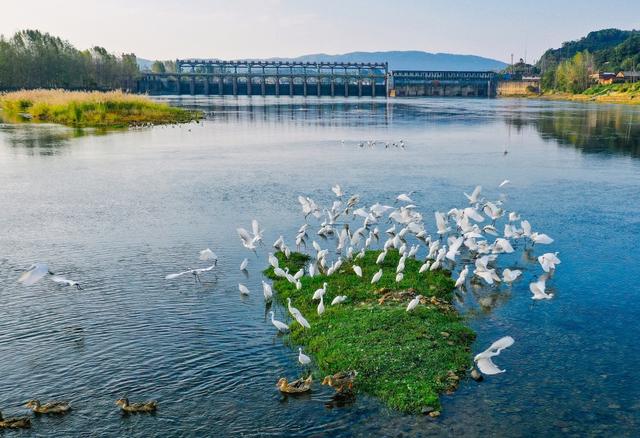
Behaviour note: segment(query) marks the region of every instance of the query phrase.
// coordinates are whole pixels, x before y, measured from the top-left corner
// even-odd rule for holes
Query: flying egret
[[[271,300],[273,296],[273,292],[271,286],[263,280],[262,282],[263,290],[263,294],[266,302]]]
[[[177,278],[184,275],[189,274],[193,275],[196,282],[200,282],[200,276],[204,273],[212,270],[216,267],[216,263],[206,268],[192,269],[178,273],[170,274],[164,277],[168,280]]]
[[[248,263],[248,259],[246,258],[244,258],[240,265],[240,270],[242,271],[246,271],[247,269]]]
[[[51,277],[51,280],[55,282],[64,286],[75,286],[78,290],[82,290],[82,288],[77,281],[70,280],[60,276],[55,275]]]
[[[510,336],[506,336],[496,341],[486,350],[476,355],[474,359],[480,371],[484,374],[489,375],[493,375],[505,372],[507,370],[501,370],[493,363],[491,358],[500,354],[503,349],[510,347],[514,343],[514,339]]]
[[[476,186],[471,195],[469,195],[466,193],[464,193],[465,197],[469,200],[469,204],[475,204],[479,202],[479,199],[482,188],[480,185]]]
[[[238,286],[239,290],[242,295],[249,295],[250,293],[248,288],[244,285],[240,283]]]
[[[207,249],[200,251],[199,260],[205,261],[212,260],[217,260],[218,258],[217,256],[211,249],[207,248]]]
[[[531,292],[533,293],[532,299],[536,300],[549,299],[553,297],[552,293],[545,293],[546,284],[546,280],[544,278],[534,282],[530,283],[529,287]]]
[[[331,188],[332,192],[339,198],[345,195],[340,185],[338,184],[337,184]]]
[[[296,308],[291,306],[291,299],[287,297],[288,309],[289,311],[294,318],[299,324],[305,328],[310,329],[311,327],[307,320],[304,318],[300,311]]]
[[[538,257],[538,261],[545,272],[549,272],[555,269],[556,265],[561,263],[560,259],[557,256],[558,252],[554,253],[546,253]]]
[[[307,365],[311,362],[311,358],[302,352],[302,347],[299,347],[299,352],[298,361],[303,365]]]
[[[420,299],[423,297],[420,295],[416,295],[408,304],[406,310],[408,312],[409,312],[416,308],[420,301]]]
[[[510,183],[511,181],[508,179],[503,180],[501,183],[500,183],[498,187],[501,188]]]
[[[362,268],[361,267],[357,265],[353,265],[352,268],[356,275],[361,278],[363,274],[362,272]]]
[[[278,320],[274,320],[274,312],[270,310],[271,321],[273,325],[277,328],[279,332],[283,333],[287,333],[289,330],[289,326],[284,323]]]
[[[503,281],[508,284],[512,283],[514,281],[522,274],[522,270],[511,270],[507,268],[506,267],[503,271]]]
[[[383,270],[381,269],[373,275],[371,282],[371,284],[374,284],[378,282],[382,276],[383,272]]]
[[[410,195],[414,192],[410,192],[409,194],[402,193],[396,197],[396,202],[398,201],[407,202],[413,204],[414,202],[410,197]]]
[[[18,282],[26,286],[30,286],[34,284],[40,280],[48,274],[53,276],[53,273],[49,271],[47,263],[35,263],[29,267],[27,271],[25,272],[19,277]]]
[[[242,244],[245,248],[250,250],[254,252],[255,254],[256,247],[254,239],[249,233],[246,229],[239,227],[241,228],[237,228],[237,232],[241,240]]]
[[[346,295],[338,295],[331,301],[331,305],[335,305],[340,304],[346,301],[347,297]]]
[[[551,244],[554,240],[546,234],[534,232],[530,235],[530,239],[532,240],[535,245],[535,243],[542,244]]]

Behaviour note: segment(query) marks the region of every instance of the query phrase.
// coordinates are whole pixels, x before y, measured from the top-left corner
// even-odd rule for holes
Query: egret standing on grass
[[[409,312],[416,308],[420,301],[420,299],[423,297],[420,295],[418,295],[410,301],[407,306],[406,311]]]
[[[379,271],[375,273],[371,281],[371,284],[374,284],[378,282],[382,276],[383,272],[383,271],[381,268]]]
[[[291,298],[287,298],[288,309],[290,313],[299,324],[305,328],[310,329],[311,327],[307,320],[304,318],[300,311],[296,308],[291,306]]]

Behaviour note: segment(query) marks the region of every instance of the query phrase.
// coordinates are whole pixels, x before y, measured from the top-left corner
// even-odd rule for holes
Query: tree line
[[[131,89],[140,73],[135,54],[124,54],[117,56],[98,46],[85,50],[78,50],[68,41],[37,30],[25,30],[15,33],[10,39],[0,35],[0,90],[30,89],[37,88],[56,88],[98,90]]]

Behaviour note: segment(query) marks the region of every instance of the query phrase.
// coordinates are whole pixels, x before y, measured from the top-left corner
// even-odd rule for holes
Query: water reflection
[[[565,146],[573,146],[585,153],[606,154],[618,154],[640,157],[640,112],[634,109],[618,105],[589,105],[581,108],[559,109],[541,111],[532,117],[528,114],[514,114],[505,116],[505,120],[508,125],[519,130],[526,126],[534,126],[543,139]]]

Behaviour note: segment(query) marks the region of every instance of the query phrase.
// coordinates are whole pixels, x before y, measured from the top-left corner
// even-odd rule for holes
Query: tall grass
[[[0,94],[0,106],[5,114],[14,119],[26,116],[35,121],[58,123],[76,127],[121,127],[145,124],[161,124],[187,122],[199,118],[199,114],[179,108],[175,108],[163,103],[156,102],[145,96],[128,94],[120,91],[102,92],[95,91],[89,92],[35,89]]]

